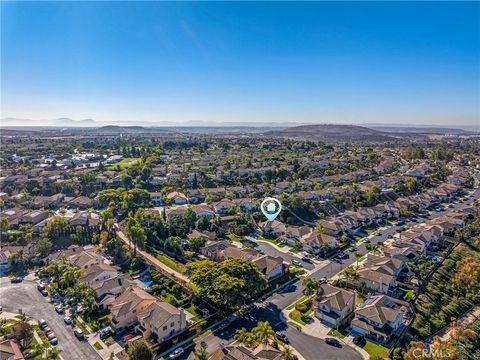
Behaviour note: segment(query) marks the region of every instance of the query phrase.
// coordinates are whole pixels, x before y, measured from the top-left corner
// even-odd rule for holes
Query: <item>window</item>
[[[173,321],[170,325],[170,327],[174,327],[174,323]]]
[[[166,331],[167,330],[167,326],[164,326],[163,329],[163,331]]]

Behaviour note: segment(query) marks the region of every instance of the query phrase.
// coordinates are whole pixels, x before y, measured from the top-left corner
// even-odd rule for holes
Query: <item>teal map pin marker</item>
[[[280,212],[282,208],[281,202],[277,199],[269,197],[263,200],[260,207],[262,212],[269,221],[273,221],[278,215]]]

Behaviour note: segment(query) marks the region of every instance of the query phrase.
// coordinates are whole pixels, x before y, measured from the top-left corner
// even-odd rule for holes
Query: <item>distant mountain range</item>
[[[272,136],[294,138],[314,139],[330,141],[387,141],[402,138],[423,138],[421,134],[390,132],[381,131],[361,126],[351,125],[323,124],[318,125],[310,125],[298,126],[276,131],[270,131],[265,133],[266,136]]]
[[[60,118],[52,120],[39,120],[12,118],[2,118],[0,122],[0,126],[4,135],[8,135],[12,129],[24,133],[28,131],[61,131],[65,133],[83,133],[88,130],[89,134],[150,133],[201,133],[205,134],[214,133],[218,134],[233,133],[262,133],[268,136],[297,137],[313,138],[345,141],[386,141],[401,138],[420,138],[430,135],[469,135],[480,134],[480,130],[474,127],[450,128],[438,126],[416,126],[396,124],[366,124],[361,126],[344,124],[327,124],[309,125],[290,123],[268,123],[226,122],[222,123],[199,121],[191,121],[183,123],[166,121],[156,122],[148,122],[116,121],[112,124],[91,119],[74,120],[70,118]]]

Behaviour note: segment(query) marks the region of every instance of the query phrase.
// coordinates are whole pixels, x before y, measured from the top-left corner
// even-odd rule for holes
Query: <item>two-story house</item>
[[[318,319],[332,327],[337,328],[337,329],[347,323],[352,318],[356,300],[356,294],[353,292],[327,284],[323,284],[319,289],[316,301],[316,305],[315,314]]]

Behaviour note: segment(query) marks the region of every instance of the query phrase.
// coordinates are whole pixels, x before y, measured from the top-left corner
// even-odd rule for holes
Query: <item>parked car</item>
[[[38,323],[40,328],[41,330],[42,328],[42,330],[48,326],[47,322],[43,319],[41,319],[41,321],[40,319]]]
[[[53,330],[49,327],[47,326],[43,328],[44,333],[47,333],[52,331]]]
[[[292,264],[296,266],[303,267],[302,263],[299,261],[295,259],[294,259],[290,262],[292,262]]]
[[[43,296],[45,297],[49,295],[46,289],[44,289],[40,291]]]
[[[64,312],[63,308],[59,305],[55,306],[55,311],[59,314],[63,314]]]
[[[54,337],[50,339],[49,340],[52,345],[56,345],[58,344],[58,340],[57,337]]]
[[[169,355],[169,359],[175,359],[182,355],[184,353],[184,349],[181,347],[175,350]]]
[[[38,290],[41,291],[45,289],[45,286],[42,284],[38,284],[37,287]]]
[[[332,346],[338,347],[342,347],[341,343],[337,339],[333,338],[327,338],[326,337],[325,342],[328,344]]]
[[[137,335],[133,334],[128,334],[122,337],[122,339],[123,342],[126,342],[131,339],[135,337]]]
[[[284,334],[278,331],[275,334],[277,338],[284,342],[284,343],[288,343],[289,342],[288,337]]]
[[[72,319],[70,317],[66,316],[65,318],[64,316],[64,322],[68,325],[72,324]]]
[[[285,286],[282,291],[284,293],[294,291],[295,287],[293,284],[288,284],[290,285]]]
[[[50,340],[54,338],[56,338],[56,337],[53,331],[51,333],[47,335],[47,338]]]
[[[304,256],[303,258],[302,256],[302,261],[303,261],[307,263],[312,263],[312,260],[309,258]]]
[[[22,277],[16,277],[11,279],[11,283],[20,283],[24,280],[23,279]]]
[[[113,332],[111,328],[112,327],[107,326],[99,331],[99,335],[101,339],[106,338],[112,334]]]
[[[327,281],[328,280],[324,277],[323,277],[319,279],[319,283],[322,284],[326,283]]]
[[[78,338],[76,339],[83,340],[84,338],[84,334],[82,330],[77,328],[74,331],[74,335]]]

